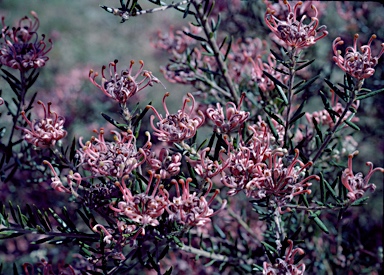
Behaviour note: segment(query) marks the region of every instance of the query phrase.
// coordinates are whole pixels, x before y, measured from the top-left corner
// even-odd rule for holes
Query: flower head
[[[362,197],[367,190],[370,189],[373,191],[377,188],[374,184],[370,184],[369,181],[372,175],[375,171],[379,171],[384,173],[384,169],[379,167],[373,168],[373,165],[370,161],[365,164],[371,168],[368,173],[364,178],[362,173],[360,172],[354,175],[352,165],[352,160],[354,156],[358,154],[358,151],[356,151],[348,156],[348,166],[343,172],[341,177],[341,181],[343,185],[347,188],[348,192],[347,196],[352,202]]]
[[[121,191],[123,195],[123,200],[118,203],[116,209],[114,201],[110,205],[110,209],[119,215],[127,217],[135,224],[141,226],[143,235],[145,234],[144,227],[147,226],[158,226],[159,224],[158,218],[163,214],[164,210],[167,206],[169,204],[168,193],[160,183],[161,179],[160,175],[156,175],[151,171],[149,171],[150,177],[145,193],[141,193],[133,195],[130,189],[126,187],[125,180],[129,177],[127,176],[123,177],[121,183],[117,182],[115,184]],[[152,182],[154,178],[156,178],[155,185],[151,194],[149,192],[152,186]]]
[[[192,94],[188,93],[187,98],[184,99],[183,105],[181,109],[175,114],[170,114],[165,103],[165,99],[169,96],[169,93],[166,93],[163,98],[163,106],[166,112],[165,118],[162,117],[153,106],[149,106],[155,113],[159,120],[157,123],[157,128],[154,124],[154,120],[155,116],[151,115],[151,125],[155,132],[154,133],[160,141],[175,142],[180,142],[187,139],[191,138],[195,135],[198,128],[204,123],[205,119],[204,114],[199,110],[198,112],[199,116],[197,117],[191,118],[191,115],[194,109],[195,104],[195,100]],[[188,101],[193,103],[189,112],[186,110]]]
[[[239,128],[239,126],[243,125],[248,118],[250,114],[249,112],[241,111],[240,108],[242,102],[245,96],[245,93],[243,93],[240,99],[238,106],[235,105],[235,103],[231,102],[226,103],[226,112],[224,117],[223,109],[219,103],[217,103],[217,109],[212,108],[208,108],[206,112],[208,116],[214,123],[217,131],[223,133],[229,133]]]
[[[104,140],[104,130],[101,129],[98,137],[92,137],[92,139],[84,144],[82,142],[82,138],[79,138],[79,142],[82,148],[76,152],[80,155],[80,162],[84,169],[91,171],[92,175],[96,177],[99,176],[112,176],[120,178],[131,173],[135,169],[145,162],[146,156],[145,152],[142,149],[136,150],[136,140],[132,132],[125,132],[119,133],[114,131],[110,131],[115,134],[114,138],[114,142],[108,142]]]
[[[371,51],[371,44],[377,36],[374,34],[372,35],[367,44],[360,47],[361,52],[358,51],[357,46],[357,40],[359,36],[358,34],[355,34],[354,39],[354,43],[353,47],[350,46],[346,48],[345,55],[341,57],[341,51],[337,49],[338,46],[344,44],[344,41],[339,37],[336,38],[333,43],[333,51],[335,55],[333,58],[337,66],[338,66],[344,71],[348,74],[357,79],[362,80],[369,77],[373,75],[375,71],[374,67],[378,64],[378,60],[384,52],[384,43],[381,44],[381,50],[377,56],[373,58]]]
[[[39,25],[39,20],[36,13],[32,11],[31,13],[35,21],[26,16],[20,19],[17,27],[10,28],[5,25],[5,18],[2,16],[2,24],[3,26],[1,36],[1,38],[5,41],[0,44],[0,63],[6,66],[22,71],[26,71],[35,68],[43,67],[49,58],[45,55],[52,49],[52,40],[48,40],[51,46],[47,47],[44,34],[40,40],[37,33]]]
[[[106,77],[104,72],[106,68],[104,65],[102,68],[102,80],[101,85],[96,82],[95,79],[99,74],[91,69],[89,73],[89,78],[94,85],[104,92],[108,97],[112,98],[117,101],[121,104],[125,104],[127,100],[148,86],[153,86],[154,83],[161,83],[160,80],[153,76],[152,72],[143,69],[144,63],[141,59],[139,62],[141,66],[138,71],[133,76],[132,69],[135,62],[133,61],[130,62],[130,66],[127,70],[122,70],[120,74],[117,73],[117,60],[113,61],[115,62],[110,62],[109,67],[110,77],[109,81]],[[144,79],[138,80],[139,76],[143,76]]]
[[[263,266],[263,274],[267,275],[284,274],[289,275],[287,274],[294,275],[303,275],[305,270],[305,264],[302,263],[297,265],[295,263],[295,255],[297,254],[301,255],[305,253],[303,249],[299,248],[293,249],[293,244],[292,240],[287,240],[289,246],[283,258],[277,258],[275,263],[273,265],[264,261]]]
[[[182,178],[177,182],[176,180],[172,180],[172,182],[176,188],[176,195],[173,199],[168,205],[167,210],[170,216],[169,218],[171,221],[175,221],[183,225],[192,226],[202,226],[209,222],[211,217],[216,214],[227,205],[225,200],[221,207],[218,211],[214,212],[214,210],[209,207],[212,202],[219,192],[217,189],[214,194],[208,202],[207,202],[206,198],[211,190],[212,186],[212,182],[208,181],[209,186],[207,191],[204,195],[200,196],[195,192],[191,193],[189,187],[189,183],[193,181],[191,178],[187,178],[185,182]],[[179,183],[182,187],[182,194],[180,194]]]
[[[24,133],[24,139],[28,142],[39,148],[46,148],[52,146],[54,146],[57,141],[63,139],[67,134],[63,127],[65,120],[64,118],[60,116],[55,112],[51,110],[51,103],[49,102],[46,108],[45,104],[38,100],[38,104],[42,105],[44,112],[44,118],[39,119],[30,121],[26,116],[24,111],[21,112],[22,118],[26,121],[30,128],[30,129],[19,127]]]
[[[264,19],[267,25],[276,36],[287,45],[295,49],[299,49],[308,47],[315,44],[319,40],[325,37],[328,33],[325,26],[318,27],[319,23],[318,15],[318,11],[314,5],[311,6],[315,13],[313,17],[311,17],[311,21],[308,25],[303,22],[307,16],[303,15],[299,21],[297,17],[298,8],[304,3],[300,1],[296,3],[293,9],[289,3],[285,0],[283,5],[286,5],[288,9],[288,14],[285,20],[280,20],[273,15],[274,11],[268,8],[265,14]]]

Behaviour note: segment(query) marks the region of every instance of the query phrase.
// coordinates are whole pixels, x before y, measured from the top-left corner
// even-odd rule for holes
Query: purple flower
[[[183,104],[182,108],[175,114],[170,114],[167,107],[165,103],[165,98],[169,96],[169,93],[166,93],[163,98],[163,106],[166,112],[165,118],[162,117],[153,106],[149,106],[155,113],[159,120],[157,123],[157,128],[154,124],[154,120],[155,116],[152,115],[150,121],[151,121],[151,125],[154,131],[154,135],[156,135],[160,141],[175,142],[181,142],[187,139],[191,138],[195,135],[198,128],[204,123],[205,119],[204,114],[200,110],[198,111],[199,117],[190,118],[194,108],[195,104],[195,100],[192,94],[188,93],[188,98],[185,98]],[[188,102],[192,102],[191,110],[187,113],[186,107]]]
[[[31,13],[34,18],[34,22],[27,16],[19,20],[18,26],[11,29],[5,25],[5,18],[2,16],[2,24],[3,26],[1,36],[1,38],[5,41],[0,44],[0,63],[6,66],[22,71],[26,71],[35,68],[43,67],[49,58],[45,55],[52,49],[52,40],[48,40],[51,46],[47,47],[44,34],[40,40],[37,33],[39,25],[39,20],[36,13],[32,11]]]
[[[344,71],[348,74],[357,79],[362,80],[369,77],[373,75],[375,71],[374,68],[378,63],[379,59],[384,52],[384,43],[381,44],[381,50],[377,56],[373,58],[371,51],[371,44],[374,39],[376,39],[376,35],[373,34],[367,44],[360,47],[362,52],[360,53],[357,48],[357,40],[360,35],[356,34],[354,36],[354,43],[353,47],[350,46],[346,48],[345,55],[341,57],[341,51],[337,49],[338,46],[344,44],[344,41],[339,37],[336,38],[333,43],[333,51],[335,55],[333,58],[337,66],[338,66]]]
[[[161,84],[160,80],[153,76],[152,72],[143,69],[144,63],[141,59],[139,62],[141,66],[138,71],[133,76],[132,69],[134,64],[134,60],[130,62],[130,66],[127,70],[122,70],[120,74],[117,73],[117,60],[113,61],[115,62],[110,62],[109,67],[110,79],[108,80],[105,75],[104,72],[106,68],[104,65],[102,68],[102,80],[101,85],[96,82],[95,79],[99,74],[91,69],[89,73],[89,78],[92,83],[102,91],[109,97],[124,105],[128,100],[130,98],[148,86],[153,86],[154,83],[159,83]],[[138,81],[139,76],[144,78]]]
[[[265,14],[264,19],[267,25],[276,36],[287,45],[295,49],[299,49],[308,47],[315,44],[319,40],[325,37],[328,33],[325,26],[318,27],[319,23],[318,15],[318,11],[314,5],[311,6],[315,13],[313,17],[311,17],[311,21],[308,25],[303,22],[307,16],[303,15],[299,21],[297,17],[298,8],[304,3],[300,1],[296,3],[293,9],[289,3],[285,0],[283,5],[286,5],[288,9],[288,14],[285,20],[280,20],[273,15],[274,11],[268,8]],[[319,32],[323,32],[320,35]]]
[[[51,146],[54,146],[57,141],[63,139],[67,134],[63,127],[65,120],[62,116],[58,116],[58,114],[51,110],[51,102],[48,103],[46,108],[45,104],[38,100],[38,104],[42,105],[44,112],[44,118],[39,119],[35,119],[31,121],[27,118],[24,111],[20,112],[22,116],[27,123],[29,125],[30,129],[19,127],[24,133],[24,139],[28,142],[39,148],[47,148]]]

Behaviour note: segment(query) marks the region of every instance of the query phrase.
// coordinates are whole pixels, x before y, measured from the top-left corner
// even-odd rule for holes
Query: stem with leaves
[[[232,97],[231,101],[238,102],[239,100],[238,94],[237,92],[234,83],[233,83],[228,71],[228,68],[223,58],[222,54],[218,45],[216,41],[214,33],[211,28],[208,19],[208,15],[204,10],[202,3],[209,0],[202,1],[198,0],[192,0],[191,2],[194,6],[196,10],[196,18],[203,29],[205,34],[207,38],[207,41],[212,50],[218,66],[223,76],[225,82],[227,86]]]
[[[356,94],[358,93],[359,89],[355,89],[353,90],[352,91],[352,95],[350,96],[345,108],[343,112],[332,129],[327,134],[322,144],[316,154],[312,160],[312,162],[314,162],[320,157],[322,153],[329,143],[341,124],[344,120],[344,118],[350,108],[353,104],[356,99]]]

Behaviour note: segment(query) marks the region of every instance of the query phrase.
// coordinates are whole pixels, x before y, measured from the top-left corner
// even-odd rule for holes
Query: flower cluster
[[[302,263],[297,265],[295,263],[295,255],[297,254],[301,255],[305,253],[303,249],[299,248],[297,248],[293,249],[293,243],[291,240],[287,240],[289,246],[284,258],[277,258],[275,263],[271,264],[266,262],[263,263],[263,275],[276,275],[280,274],[303,275],[305,270],[305,264]]]
[[[39,26],[39,20],[36,13],[32,11],[31,13],[34,19],[34,21],[30,18],[26,16],[20,19],[17,27],[10,28],[5,25],[5,18],[2,16],[2,26],[1,38],[5,41],[0,44],[0,63],[6,66],[22,71],[26,71],[35,68],[43,67],[49,58],[45,55],[52,49],[52,40],[48,40],[51,46],[47,47],[44,34],[40,40],[37,33]]]
[[[381,44],[381,50],[376,57],[372,56],[371,44],[376,37],[376,35],[372,35],[367,44],[360,47],[361,53],[357,50],[357,40],[359,36],[358,34],[355,34],[353,47],[350,46],[346,48],[344,57],[341,55],[341,51],[337,49],[339,45],[344,44],[344,41],[338,36],[333,42],[333,51],[335,55],[333,59],[337,65],[345,72],[360,81],[367,78],[371,77],[375,71],[374,67],[378,64],[378,60],[384,52],[384,43]]]
[[[243,93],[240,99],[238,106],[237,106],[232,102],[227,102],[225,108],[226,106],[226,112],[224,117],[223,109],[220,103],[217,103],[217,109],[212,108],[208,108],[206,112],[208,117],[213,121],[215,125],[216,131],[227,134],[239,128],[239,126],[243,125],[248,118],[250,114],[249,112],[241,111],[240,107],[245,97],[245,93]]]
[[[224,159],[224,155],[225,149],[220,150],[219,155],[219,161],[215,160],[214,162],[207,154],[210,152],[211,148],[207,147],[199,152],[200,153],[196,156],[187,157],[188,161],[194,169],[197,174],[204,179],[208,180],[214,177],[222,172],[226,168],[227,168],[230,163],[230,159],[228,158]]]
[[[318,27],[319,23],[318,14],[317,8],[313,5],[311,7],[315,13],[313,17],[311,17],[311,21],[308,25],[304,23],[305,18],[306,20],[306,15],[303,15],[299,21],[297,18],[297,14],[298,8],[304,3],[300,1],[296,3],[293,9],[287,0],[284,0],[284,5],[286,5],[288,9],[288,14],[285,20],[280,20],[273,15],[274,11],[268,8],[265,14],[264,18],[265,22],[272,32],[282,41],[288,46],[294,49],[299,49],[308,47],[315,44],[319,40],[325,37],[328,33],[325,26]],[[319,32],[323,32],[320,35]]]
[[[51,146],[54,146],[56,142],[64,138],[68,134],[63,128],[65,120],[64,118],[60,116],[55,112],[51,110],[51,103],[49,102],[46,108],[45,104],[38,100],[38,104],[42,105],[44,112],[44,118],[39,119],[30,121],[27,117],[24,111],[21,112],[22,118],[26,121],[30,128],[30,129],[19,127],[24,133],[24,138],[27,142],[32,144],[36,147],[41,148],[47,148]]]
[[[117,181],[116,183],[123,195],[123,200],[118,203],[116,209],[114,201],[109,205],[110,209],[120,216],[126,217],[131,221],[133,225],[138,225],[140,228],[141,234],[145,235],[145,227],[149,225],[154,227],[159,225],[158,219],[163,213],[168,204],[168,200],[169,194],[160,183],[161,179],[160,175],[156,175],[151,171],[149,171],[150,177],[145,193],[141,193],[133,195],[130,189],[126,187],[125,180],[129,177],[127,176],[123,177],[121,184]],[[149,194],[153,179],[156,178],[155,186],[153,188],[152,194]]]
[[[170,221],[175,221],[179,224],[190,226],[202,226],[209,222],[211,217],[216,214],[225,207],[227,202],[224,200],[221,207],[218,211],[214,212],[213,209],[209,208],[215,197],[219,194],[219,190],[216,190],[210,200],[207,202],[206,198],[211,190],[212,186],[212,182],[208,181],[209,186],[206,192],[203,196],[200,196],[194,192],[191,195],[189,188],[189,183],[193,181],[190,177],[185,180],[181,179],[180,178],[179,183],[182,187],[182,194],[180,194],[179,186],[177,180],[172,180],[172,182],[176,187],[176,195],[173,199],[169,204],[167,208],[167,212],[169,213],[169,217]]]
[[[160,141],[175,142],[181,142],[192,137],[196,134],[197,129],[203,124],[205,120],[205,116],[200,110],[198,111],[199,117],[190,118],[194,108],[195,104],[195,100],[192,94],[188,93],[188,98],[185,98],[183,104],[182,108],[175,114],[170,114],[165,103],[165,99],[169,96],[169,93],[166,93],[163,98],[163,106],[166,113],[165,119],[161,116],[153,106],[149,106],[155,113],[159,120],[157,123],[157,128],[154,124],[155,116],[151,115],[151,125],[154,131],[154,135],[156,135]],[[192,105],[189,112],[186,111],[187,103],[192,101]]]
[[[141,66],[138,71],[133,76],[132,69],[134,64],[134,60],[130,62],[130,66],[127,70],[122,70],[120,74],[117,73],[117,60],[113,61],[115,62],[110,62],[109,67],[110,77],[109,81],[105,76],[104,72],[106,68],[104,65],[102,68],[102,80],[101,85],[96,82],[95,79],[99,74],[91,69],[89,73],[89,78],[94,85],[102,91],[109,97],[112,98],[121,104],[125,105],[129,98],[130,98],[148,86],[153,86],[154,83],[159,83],[161,84],[160,80],[153,76],[152,72],[143,69],[144,63],[141,59],[139,62]],[[139,76],[143,76],[144,79],[138,80]]]
[[[140,147],[137,151],[136,144],[136,140],[132,132],[122,132],[121,134],[115,131],[110,131],[115,134],[114,138],[114,142],[107,142],[104,138],[104,131],[102,128],[99,133],[98,137],[92,137],[92,139],[83,144],[82,137],[79,138],[79,142],[81,147],[77,152],[80,158],[80,163],[84,169],[90,171],[93,177],[104,176],[112,176],[120,178],[131,173],[135,169],[145,162],[146,158],[145,152]]]
[[[228,154],[230,161],[227,171],[223,172],[221,180],[224,185],[230,188],[228,195],[232,196],[242,191],[249,197],[259,200],[268,197],[273,197],[277,203],[280,211],[287,201],[291,201],[296,195],[312,192],[307,188],[312,185],[309,181],[313,179],[319,180],[319,177],[315,175],[305,177],[306,169],[312,165],[311,161],[305,164],[298,159],[299,155],[299,150],[295,149],[295,155],[292,160],[286,149],[282,149],[281,147],[273,148],[276,140],[272,137],[269,128],[263,123],[248,127],[253,133],[252,138],[245,142],[241,140],[236,149],[227,139],[228,147]]]
[[[150,141],[150,136],[149,132],[145,132],[149,139],[142,149],[143,149],[146,155],[146,163],[149,163],[150,169],[154,171],[161,176],[162,179],[168,179],[179,174],[180,170],[182,156],[180,153],[176,153],[170,154],[169,150],[165,148],[161,148],[158,155],[152,149],[152,144]]]
[[[342,184],[347,188],[348,192],[347,196],[352,202],[362,197],[366,191],[370,189],[373,191],[377,188],[374,184],[370,184],[369,181],[374,172],[377,171],[384,173],[384,169],[380,167],[373,168],[373,164],[370,162],[365,163],[370,169],[367,175],[364,178],[362,173],[360,172],[356,174],[353,173],[352,162],[353,157],[359,153],[356,151],[348,156],[348,167],[343,171],[341,179]]]

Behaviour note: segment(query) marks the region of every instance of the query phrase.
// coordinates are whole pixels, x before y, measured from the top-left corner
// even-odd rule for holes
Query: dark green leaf
[[[189,32],[183,31],[184,34],[198,41],[204,42],[208,42],[205,38],[195,35]]]
[[[314,59],[311,60],[296,68],[295,71],[298,71],[306,67],[311,64],[316,60]]]
[[[368,93],[359,95],[356,98],[356,100],[359,100],[366,99],[366,98],[374,96],[382,92],[384,92],[384,88],[374,91],[372,91]]]
[[[294,94],[298,94],[302,91],[304,90],[311,85],[312,85],[312,83],[320,76],[318,75],[317,75],[306,82],[294,92]]]
[[[274,84],[279,86],[283,88],[284,89],[288,89],[288,87],[273,76],[267,72],[265,71],[263,71],[264,74],[274,82]]]
[[[51,236],[47,237],[40,239],[36,241],[31,242],[31,244],[41,244],[49,241],[55,238],[55,236]]]
[[[348,98],[344,92],[343,92],[333,84],[333,83],[326,79],[323,80],[328,84],[328,85],[342,100],[346,102],[348,101]]]
[[[365,205],[368,203],[364,203],[370,198],[368,197],[363,197],[361,198],[360,198],[355,201],[350,205],[354,206],[358,206]]]

